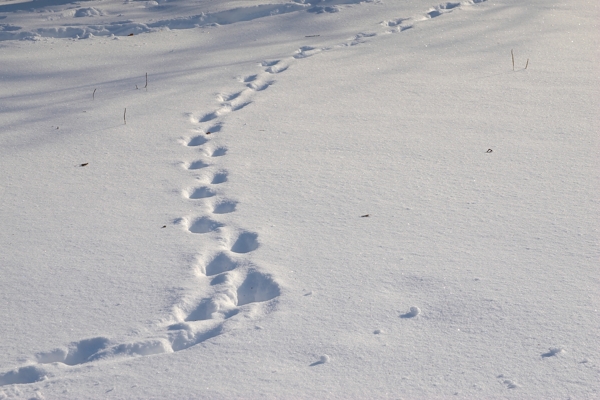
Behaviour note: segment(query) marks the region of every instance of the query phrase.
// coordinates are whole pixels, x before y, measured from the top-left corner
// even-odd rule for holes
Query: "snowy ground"
[[[599,4],[587,0],[470,1],[437,4],[424,1],[134,1],[96,0],[73,3],[64,0],[0,1],[0,219],[0,398],[435,398],[594,399],[600,397],[599,160],[600,153]]]

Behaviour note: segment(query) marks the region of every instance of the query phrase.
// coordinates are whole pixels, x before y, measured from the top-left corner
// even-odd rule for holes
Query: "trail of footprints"
[[[192,186],[182,190],[182,195],[191,202],[203,202],[207,207],[207,214],[181,218],[177,221],[191,235],[213,235],[214,247],[206,250],[197,258],[194,269],[198,287],[206,289],[199,294],[193,290],[173,308],[173,318],[164,326],[158,326],[154,336],[129,343],[116,343],[105,337],[84,339],[61,348],[35,354],[35,361],[26,366],[0,374],[0,386],[16,384],[27,384],[41,381],[53,376],[53,367],[56,363],[73,366],[115,357],[142,356],[177,352],[224,333],[227,321],[245,312],[247,317],[255,318],[272,310],[277,297],[282,293],[280,287],[274,279],[251,262],[248,256],[260,246],[258,235],[252,231],[230,227],[219,221],[221,215],[235,212],[238,202],[222,196],[221,186],[228,181],[229,172],[217,167],[218,158],[227,155],[227,147],[213,147],[210,139],[224,129],[223,119],[229,114],[251,105],[253,96],[267,89],[275,83],[274,76],[286,71],[295,61],[310,57],[321,52],[360,44],[380,34],[401,32],[411,28],[417,22],[432,19],[468,4],[476,4],[487,0],[472,0],[468,3],[445,3],[431,9],[425,14],[410,18],[399,18],[381,22],[385,30],[380,33],[359,33],[345,42],[331,47],[302,46],[291,56],[282,60],[263,61],[259,66],[263,72],[237,78],[244,88],[237,92],[219,94],[216,99],[220,104],[215,110],[190,119],[204,133],[182,142],[190,150],[199,149],[200,157],[182,164],[189,174],[204,174],[205,182],[198,186]]]

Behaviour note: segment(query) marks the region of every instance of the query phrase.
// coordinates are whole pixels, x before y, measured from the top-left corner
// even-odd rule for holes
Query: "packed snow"
[[[0,220],[0,398],[95,399],[231,398],[590,399],[600,398],[599,154],[600,148],[599,3],[586,0],[468,0],[438,4],[420,0],[229,0],[91,1],[47,0],[0,0]]]

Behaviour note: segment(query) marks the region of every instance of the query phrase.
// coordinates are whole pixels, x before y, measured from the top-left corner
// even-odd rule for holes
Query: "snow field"
[[[568,67],[581,51],[568,45],[575,38],[583,49],[594,49],[583,28],[568,38],[562,33],[570,20],[547,11],[536,14],[514,4],[499,5],[464,3],[439,4],[411,17],[392,14],[341,40],[318,37],[280,44],[275,40],[240,55],[222,33],[198,58],[191,45],[169,61],[168,49],[176,36],[191,44],[192,32],[162,32],[149,57],[145,35],[114,41],[118,56],[106,61],[123,66],[104,71],[92,65],[104,58],[100,43],[72,42],[73,69],[56,75],[70,87],[48,105],[48,93],[56,93],[56,80],[41,77],[59,67],[42,63],[45,72],[35,74],[41,83],[26,86],[29,96],[16,97],[6,119],[11,130],[4,137],[3,169],[9,173],[5,200],[15,212],[19,200],[28,212],[3,214],[18,235],[3,242],[12,246],[7,279],[19,290],[51,284],[56,292],[36,294],[39,312],[28,314],[8,309],[5,318],[14,322],[0,379],[4,396],[30,394],[69,397],[195,397],[375,397],[440,398],[445,396],[547,398],[572,394],[591,399],[596,391],[597,285],[592,266],[597,257],[597,207],[592,171],[597,157],[594,110],[592,81],[593,62],[577,60],[578,69]],[[17,74],[27,55],[11,42],[9,93],[22,92],[27,73]],[[148,91],[122,90],[144,83],[134,58],[142,56],[151,71]],[[512,48],[532,59],[527,69],[511,70],[509,54]],[[40,209],[34,175],[49,183],[43,192],[54,218]],[[105,272],[110,284],[84,283],[90,271]],[[43,303],[53,304],[74,326],[65,334],[64,324]],[[69,279],[53,280],[38,268],[52,259],[51,272]],[[90,67],[104,78],[104,85],[88,84]],[[127,126],[120,121],[116,99],[128,107]],[[6,302],[25,298],[15,289],[3,292]],[[540,38],[534,34],[549,22],[559,27]],[[91,104],[76,99],[100,85]],[[116,300],[105,311],[92,298]],[[291,13],[269,19],[287,23],[296,17]],[[233,38],[250,27],[230,25]],[[34,57],[53,59],[49,48]],[[36,108],[41,114],[39,121],[29,117]],[[89,126],[105,127],[90,136]],[[104,261],[123,260],[109,269]],[[41,156],[50,151],[54,166]],[[45,133],[58,126],[59,137]],[[347,8],[345,14],[361,13],[357,8]],[[188,69],[172,70],[174,61]],[[198,104],[195,112],[181,105]],[[48,336],[38,326],[51,326]],[[87,210],[104,210],[99,217]],[[86,174],[74,179],[72,170]],[[506,38],[506,22],[513,32]],[[121,302],[130,309],[118,312]]]

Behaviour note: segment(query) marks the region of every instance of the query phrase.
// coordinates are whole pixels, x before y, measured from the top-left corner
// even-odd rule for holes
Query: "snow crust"
[[[0,398],[419,398],[598,398],[599,394],[599,206],[600,106],[598,5],[587,1],[465,1],[436,4],[423,1],[188,1],[41,0],[0,2],[0,219]]]

